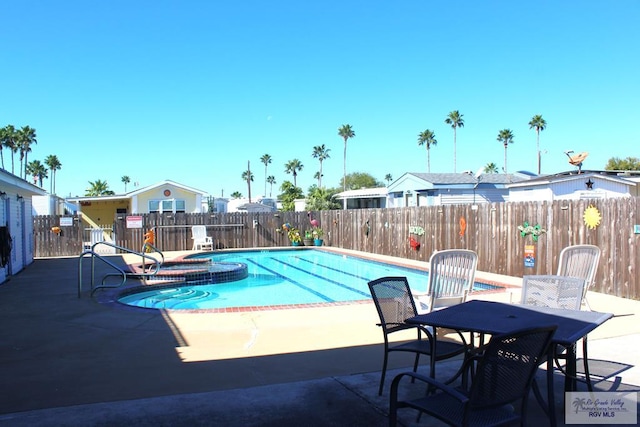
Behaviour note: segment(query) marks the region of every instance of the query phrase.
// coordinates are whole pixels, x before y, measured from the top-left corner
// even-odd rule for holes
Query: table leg
[[[435,379],[436,360],[437,348],[436,350],[437,342],[437,329],[436,327],[432,327],[432,341],[431,346],[430,369],[430,376]]]
[[[577,382],[576,377],[577,373],[576,362],[577,357],[576,352],[576,348],[575,343],[570,346],[566,347],[565,386],[565,392],[571,391],[575,391],[577,388]]]
[[[547,402],[547,409],[551,427],[556,427],[557,424],[555,408],[554,385],[554,367],[555,345],[550,345],[547,356],[547,387],[548,391]]]

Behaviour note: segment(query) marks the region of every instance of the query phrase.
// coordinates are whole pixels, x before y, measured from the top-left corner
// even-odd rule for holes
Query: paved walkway
[[[163,425],[288,426],[387,425],[388,387],[382,397],[376,396],[381,362],[381,333],[375,325],[377,318],[373,304],[336,307],[236,313],[185,313],[138,309],[97,301],[86,294],[77,299],[78,258],[40,259],[0,287],[0,374],[3,396],[0,400],[0,425],[20,426]],[[617,316],[590,335],[590,358],[614,360],[628,366],[639,364],[640,302],[590,293],[589,298],[593,310],[614,312]],[[640,372],[634,365],[618,374],[617,389],[640,390]],[[538,425],[546,421],[535,401],[530,406],[530,425]],[[410,364],[409,359],[395,356],[390,367],[398,372]],[[518,297],[515,292],[489,295],[485,298],[507,301]],[[457,367],[454,363],[439,365],[440,372]],[[411,414],[401,419],[405,425],[412,425],[414,418]],[[98,279],[106,272],[106,266],[99,265]],[[429,417],[423,417],[421,425],[430,425]],[[123,265],[121,257],[109,258]],[[601,387],[609,389],[612,383],[601,383]]]

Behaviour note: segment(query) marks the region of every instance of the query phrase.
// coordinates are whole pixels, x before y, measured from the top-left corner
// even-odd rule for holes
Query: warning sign
[[[128,229],[139,229],[143,227],[143,225],[142,216],[127,216],[126,219],[126,225]]]

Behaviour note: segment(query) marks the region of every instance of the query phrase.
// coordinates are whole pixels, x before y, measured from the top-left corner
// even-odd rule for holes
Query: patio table
[[[565,391],[576,390],[576,355],[575,344],[589,333],[611,318],[614,314],[589,311],[583,311],[513,304],[476,300],[466,302],[410,318],[405,321],[410,324],[428,325],[434,328],[444,328],[467,332],[494,335],[512,332],[524,328],[557,325],[547,359],[548,408],[546,408],[552,425],[556,426],[554,402],[553,381],[553,358],[555,345],[566,347],[567,354],[565,384]],[[434,330],[434,341],[437,335]]]

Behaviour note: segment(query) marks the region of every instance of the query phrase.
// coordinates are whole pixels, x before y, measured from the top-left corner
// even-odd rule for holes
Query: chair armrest
[[[454,398],[464,404],[469,403],[469,397],[453,387],[436,380],[433,378],[414,372],[405,372],[399,374],[393,379],[391,387],[391,394],[390,396],[392,401],[397,401],[397,393],[399,384],[403,377],[409,377],[413,380],[418,380],[438,389]]]
[[[404,323],[390,323],[392,322],[386,324],[388,328],[388,333],[392,333],[405,330],[410,330],[414,329],[427,335],[427,339],[433,340],[433,336],[427,327],[421,326],[423,325]],[[383,325],[380,323],[375,324],[380,327]]]

